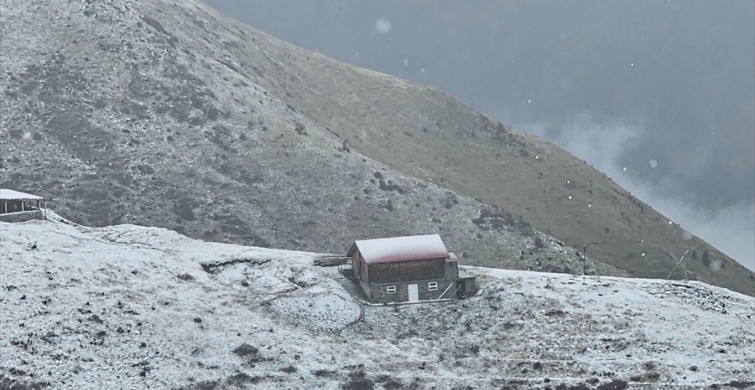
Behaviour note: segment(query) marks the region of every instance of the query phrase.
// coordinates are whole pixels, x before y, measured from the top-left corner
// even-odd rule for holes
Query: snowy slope
[[[352,295],[354,288],[333,269],[312,266],[314,254],[196,241],[169,230],[131,225],[91,228],[58,221],[36,221],[17,224],[0,223],[0,388],[23,385],[62,389],[379,388],[646,388],[752,388],[755,383],[755,298],[700,283],[565,275],[468,267],[477,276],[482,289],[476,297],[456,302],[393,307],[367,305]]]

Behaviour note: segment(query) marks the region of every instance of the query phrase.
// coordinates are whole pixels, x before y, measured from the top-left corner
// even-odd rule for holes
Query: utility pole
[[[670,278],[677,267],[678,266],[682,263],[684,259],[689,252],[689,249],[687,249],[673,268],[667,277],[667,281]],[[683,267],[684,271],[685,281],[687,281],[687,272],[685,267]]]

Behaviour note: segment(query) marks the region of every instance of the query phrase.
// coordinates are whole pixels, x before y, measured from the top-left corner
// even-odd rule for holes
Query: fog
[[[662,159],[651,158],[643,166],[629,165],[622,165],[619,158],[627,149],[642,141],[643,129],[616,123],[594,123],[588,115],[582,115],[560,129],[556,135],[545,133],[543,126],[535,124],[519,126],[533,133],[548,138],[609,176],[619,184],[663,214],[672,222],[681,225],[685,231],[701,237],[750,269],[755,270],[755,203],[743,201],[726,205],[715,209],[700,206],[686,200],[690,199],[695,195],[686,193],[689,190],[677,185],[674,177],[666,176],[664,181],[657,183],[651,183],[646,180],[642,171],[646,169],[659,169]],[[668,187],[663,191],[658,191],[659,186]],[[674,187],[679,192],[674,194]]]
[[[615,2],[580,0],[567,2],[510,0],[488,1],[418,0],[414,1],[322,0],[204,0],[208,5],[274,36],[352,64],[442,88],[476,108],[519,129],[537,134],[557,143],[594,166],[690,232],[699,236],[750,268],[755,270],[755,1],[735,0],[725,2],[653,0]]]

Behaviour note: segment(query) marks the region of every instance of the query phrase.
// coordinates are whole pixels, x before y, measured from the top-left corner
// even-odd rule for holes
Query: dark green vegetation
[[[318,54],[283,43],[193,2],[98,2],[82,6],[15,1],[3,6],[1,138],[3,175],[0,185],[46,196],[56,211],[77,221],[97,225],[133,223],[168,227],[197,238],[292,249],[344,252],[353,239],[439,232],[452,250],[471,265],[581,273],[580,252],[587,250],[589,273],[666,278],[683,252],[691,250],[684,264],[691,277],[753,295],[754,275],[704,242],[688,234],[582,161],[539,138],[518,132],[470,108],[441,91],[339,63]],[[678,267],[672,277],[683,278],[685,267]]]

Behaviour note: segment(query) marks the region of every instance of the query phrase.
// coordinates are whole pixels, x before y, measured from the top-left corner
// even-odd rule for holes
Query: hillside
[[[313,266],[315,254],[197,241],[165,229],[124,225],[93,228],[65,223],[53,214],[52,220],[0,225],[0,288],[0,339],[0,383],[6,388],[100,389],[105,388],[200,389],[241,388],[384,388],[559,388],[608,389],[633,388],[752,388],[755,298],[700,283],[602,277],[581,277],[559,274],[466,267],[479,278],[480,294],[465,300],[442,303],[399,306],[371,306],[351,294],[352,286],[333,269]]]
[[[645,0],[607,3],[600,0],[542,4],[525,0],[475,2],[474,6],[454,0],[411,1],[324,0],[301,3],[297,0],[204,0],[208,4],[230,16],[277,37],[358,66],[441,87],[483,111],[504,117],[508,124],[538,124],[566,145],[573,143],[554,134],[573,124],[575,114],[588,114],[598,127],[622,125],[642,127],[644,131],[610,151],[604,146],[601,156],[629,169],[635,179],[651,183],[654,191],[704,205],[718,207],[741,200],[751,204],[755,195],[755,109],[755,4],[748,0],[737,0],[720,3]],[[596,142],[580,130],[567,138],[585,143]],[[588,161],[601,161],[593,150],[580,157]],[[387,23],[384,29],[377,28],[376,19]],[[647,162],[657,158],[658,165],[653,167]],[[738,260],[753,260],[752,255]]]
[[[688,248],[687,276],[755,295],[755,275],[648,207],[591,167],[555,146],[497,123],[441,91],[346,65],[280,41],[227,18],[198,2],[165,2],[105,1],[78,3],[8,0],[2,2],[2,89],[0,136],[3,154],[1,186],[45,195],[63,215],[94,226],[128,223],[171,228],[196,238],[290,249],[337,252],[355,238],[438,232],[454,245],[450,248],[475,265],[581,273],[580,250],[588,252],[587,270],[591,273],[666,278],[679,258]],[[684,278],[682,266],[671,277]]]

